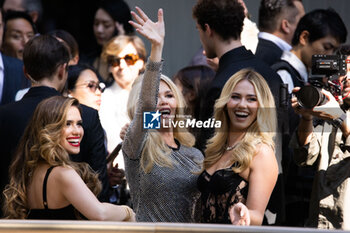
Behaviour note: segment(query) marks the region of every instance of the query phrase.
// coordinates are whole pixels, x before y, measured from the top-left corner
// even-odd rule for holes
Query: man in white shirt
[[[267,64],[271,65],[278,61],[284,51],[289,51],[291,48],[291,43],[293,35],[299,20],[305,13],[303,5],[301,0],[262,0],[259,9],[259,20],[258,24],[260,32],[258,36],[259,38],[259,42],[256,51],[256,56]]]
[[[282,61],[285,65],[289,65],[292,70],[286,68],[282,68],[279,64],[282,63],[278,62],[271,67],[277,71],[284,83],[288,85],[288,91],[290,94],[295,86],[303,86],[308,80],[308,74],[312,66],[312,55],[316,54],[325,55],[329,55],[333,54],[340,44],[345,42],[346,38],[343,34],[347,32],[340,29],[343,22],[338,14],[331,10],[315,10],[305,15],[305,16],[300,20],[295,32],[292,42],[293,47],[292,47],[291,51],[284,51],[281,58]]]
[[[284,51],[280,61],[271,66],[280,75],[283,82],[288,85],[288,92],[291,93],[294,87],[302,87],[308,80],[308,74],[312,67],[312,55],[316,54],[327,55],[333,54],[340,44],[346,42],[347,31],[343,21],[335,11],[319,9],[308,13],[301,18],[295,31],[292,41],[292,47],[291,51]],[[304,226],[307,216],[312,185],[315,172],[314,168],[298,168],[292,159],[293,155],[288,147],[291,136],[299,124],[300,116],[295,113],[289,104],[286,111],[285,121],[288,128],[283,136],[283,157],[282,161],[285,184],[286,202],[286,225],[291,226]],[[286,98],[287,102],[290,98]]]

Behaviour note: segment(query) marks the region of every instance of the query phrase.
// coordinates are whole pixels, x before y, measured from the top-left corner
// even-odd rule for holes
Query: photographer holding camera
[[[299,168],[293,161],[293,152],[289,147],[291,136],[299,124],[299,116],[295,114],[290,104],[290,95],[294,87],[305,87],[306,83],[310,82],[309,74],[313,66],[312,59],[312,55],[317,54],[321,56],[334,54],[337,47],[346,40],[347,32],[345,25],[338,13],[331,9],[316,9],[304,15],[300,20],[296,28],[292,41],[292,47],[291,51],[284,51],[280,61],[271,66],[280,76],[285,85],[284,92],[289,96],[281,96],[286,100],[280,102],[285,103],[284,130],[284,134],[282,139],[283,145],[282,147],[283,153],[282,163],[285,186],[286,212],[286,220],[285,225],[290,226],[303,226],[307,217],[309,202],[315,169],[311,168]]]
[[[301,166],[318,166],[313,185],[309,211],[309,218],[305,225],[309,227],[315,227],[329,229],[350,229],[350,204],[349,200],[350,192],[350,117],[349,108],[350,98],[349,94],[350,90],[350,71],[344,76],[340,76],[338,80],[341,85],[341,95],[338,102],[332,94],[322,88],[321,92],[325,97],[325,103],[312,108],[305,108],[300,105],[300,99],[293,97],[291,101],[293,109],[301,116],[297,130],[293,136],[290,144],[294,151],[294,159],[297,164]],[[293,93],[297,93],[301,88],[297,87],[293,89]],[[349,71],[350,66],[349,62],[350,56],[348,56],[347,62]],[[349,50],[346,54],[350,54]]]

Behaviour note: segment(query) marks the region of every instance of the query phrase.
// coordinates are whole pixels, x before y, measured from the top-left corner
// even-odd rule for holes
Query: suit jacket
[[[279,105],[279,100],[280,96],[279,92],[282,81],[275,71],[274,71],[263,62],[256,58],[252,52],[248,50],[243,46],[241,46],[225,53],[219,60],[219,67],[215,77],[212,81],[206,94],[200,101],[201,105],[200,113],[199,119],[204,121],[212,117],[214,108],[215,102],[219,97],[221,93],[223,87],[230,77],[234,74],[242,69],[247,68],[251,68],[258,72],[264,77],[268,84],[274,97],[277,108]],[[195,147],[203,151],[205,148],[206,141],[213,135],[214,131],[213,129],[208,129],[202,128],[196,141]]]
[[[9,105],[0,106],[0,146],[1,150],[0,163],[0,170],[1,178],[0,176],[1,191],[8,182],[8,170],[12,157],[28,123],[33,114],[36,107],[42,100],[60,94],[56,89],[44,86],[39,87],[32,87],[28,92],[20,101],[8,104]],[[107,152],[104,143],[104,132],[101,125],[97,111],[82,104],[82,116],[84,132],[84,136],[82,140],[79,154],[70,156],[72,160],[78,162],[85,162],[89,164],[93,170],[99,173],[99,177],[103,185],[103,190],[99,198],[99,199],[103,201],[107,200],[107,194],[109,186],[106,168],[106,160]]]
[[[23,70],[23,63],[21,60],[1,54],[3,60],[4,68],[4,81],[2,98],[0,104],[1,105],[16,101],[15,100],[15,96],[18,90],[31,86],[29,81],[25,76]]]
[[[271,41],[265,39],[259,38],[259,40],[255,54],[257,58],[263,61],[268,65],[270,66],[279,61],[283,53],[283,50],[274,43]]]

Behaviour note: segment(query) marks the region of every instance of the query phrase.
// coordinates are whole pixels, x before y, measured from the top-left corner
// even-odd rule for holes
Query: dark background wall
[[[200,43],[194,20],[192,18],[192,8],[196,1],[197,0],[126,0],[133,11],[136,5],[140,7],[150,16],[151,20],[157,20],[157,8],[163,8],[165,20],[166,34],[164,49],[164,62],[163,73],[170,77],[176,73],[180,69],[186,66],[189,62],[191,58],[200,47]],[[147,47],[147,51],[150,51],[150,44],[144,40]]]
[[[191,58],[200,47],[200,43],[198,33],[195,27],[195,23],[192,17],[192,8],[197,0],[125,0],[129,5],[131,9],[135,9],[135,6],[139,6],[149,15],[152,20],[156,20],[157,9],[161,7],[164,11],[166,29],[166,33],[164,53],[164,64],[163,73],[168,76],[172,76],[180,69],[188,65]],[[96,44],[93,36],[92,29],[93,17],[98,0],[41,0],[45,9],[44,13],[46,19],[43,32],[57,28],[66,30],[72,33],[77,39],[82,51],[87,51],[93,49]],[[350,14],[347,13],[350,9],[350,0],[303,0],[304,7],[307,12],[317,8],[325,8],[332,7],[339,13],[350,31]],[[260,0],[244,0],[251,15],[253,21],[257,23]],[[148,53],[150,50],[150,44],[144,39]],[[347,42],[350,43],[349,36]]]
[[[172,76],[180,69],[187,65],[200,46],[200,43],[194,20],[192,18],[192,8],[196,1],[197,0],[126,0],[128,3],[131,9],[135,9],[135,5],[141,7],[154,20],[156,20],[156,13],[158,8],[162,7],[164,11],[166,28],[166,35],[164,53],[164,58],[165,62],[163,71],[165,75]],[[326,8],[331,7],[339,13],[347,26],[349,33],[350,31],[350,14],[348,13],[350,9],[350,0],[303,0],[306,13],[317,8]],[[260,0],[244,0],[251,16],[253,21],[257,23],[258,17],[258,12]],[[149,51],[149,45],[146,41],[147,51]],[[349,36],[347,42],[350,43]]]

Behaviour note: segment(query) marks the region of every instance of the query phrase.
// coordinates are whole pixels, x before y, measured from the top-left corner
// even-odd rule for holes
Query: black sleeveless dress
[[[229,208],[235,204],[239,202],[245,203],[247,198],[248,190],[248,182],[243,179],[240,175],[236,173],[231,169],[236,165],[234,164],[229,168],[218,170],[211,175],[209,175],[206,171],[202,172],[197,181],[198,188],[201,192],[202,210],[202,223],[220,223],[231,224],[230,218],[228,212]]]
[[[30,219],[46,219],[67,220],[76,220],[78,219],[75,213],[76,212],[78,213],[73,206],[74,205],[69,205],[65,207],[58,209],[49,209],[48,206],[46,192],[47,194],[47,180],[50,173],[54,167],[54,165],[47,170],[44,180],[43,187],[43,204],[45,208],[43,209],[30,209],[27,218]],[[80,214],[80,216],[84,217]]]

